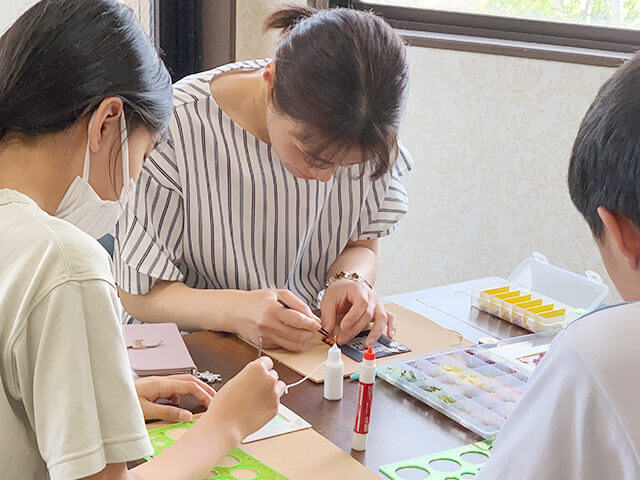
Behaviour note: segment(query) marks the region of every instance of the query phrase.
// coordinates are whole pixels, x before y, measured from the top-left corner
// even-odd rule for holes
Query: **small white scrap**
[[[210,385],[222,381],[222,377],[221,375],[217,373],[213,373],[207,370],[208,371],[199,372],[198,371],[196,375],[198,379]]]

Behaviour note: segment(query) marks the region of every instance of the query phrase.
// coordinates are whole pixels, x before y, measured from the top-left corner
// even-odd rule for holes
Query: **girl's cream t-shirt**
[[[131,461],[153,453],[133,383],[119,320],[121,311],[107,253],[96,241],[72,225],[45,213],[27,196],[8,189],[0,189],[0,409],[0,477],[15,479],[77,479],[97,473],[107,464]]]

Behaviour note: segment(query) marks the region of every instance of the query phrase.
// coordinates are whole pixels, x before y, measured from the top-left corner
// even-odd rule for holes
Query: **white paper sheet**
[[[278,415],[259,430],[245,438],[242,443],[248,443],[304,429],[311,428],[311,425],[292,411],[280,403],[278,410]]]

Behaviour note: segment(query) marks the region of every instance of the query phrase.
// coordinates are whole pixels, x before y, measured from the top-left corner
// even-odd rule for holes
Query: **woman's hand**
[[[144,377],[135,380],[135,386],[145,420],[163,420],[173,422],[183,422],[191,420],[193,414],[189,411],[178,407],[181,395],[192,395],[201,405],[208,407],[213,397],[217,393],[211,387],[191,375],[186,374],[182,375]],[[165,405],[153,403],[159,399],[170,400],[173,405]]]
[[[285,382],[279,381],[277,372],[273,368],[273,361],[268,357],[262,357],[247,365],[240,373],[233,378],[217,393],[204,417],[205,421],[215,425],[218,432],[221,427],[227,432],[231,432],[239,444],[246,436],[255,432],[276,416],[280,398],[285,391]]]
[[[259,338],[263,338],[263,347],[267,348],[282,347],[288,350],[298,352],[303,350],[307,344],[321,327],[320,320],[313,314],[308,305],[288,290],[278,289],[265,289],[245,292],[239,292],[240,297],[234,313],[240,317],[235,327],[237,333],[247,340],[257,344]]]
[[[340,326],[341,331],[337,339],[339,344],[344,344],[366,328],[373,322],[370,332],[365,341],[366,345],[371,346],[386,330],[388,338],[393,338],[396,332],[394,315],[386,310],[374,290],[364,284],[343,278],[333,283],[326,289],[321,302],[321,311],[324,329],[332,333],[341,317]]]

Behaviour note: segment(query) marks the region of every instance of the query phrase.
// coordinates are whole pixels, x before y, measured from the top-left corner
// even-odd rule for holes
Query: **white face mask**
[[[111,232],[114,228],[127,202],[133,198],[136,183],[129,176],[129,154],[126,123],[123,112],[120,117],[122,162],[123,170],[123,188],[118,201],[102,200],[89,183],[90,163],[90,150],[88,137],[82,177],[76,177],[60,203],[57,211],[56,216],[73,224],[88,234],[97,239]],[[89,122],[88,132],[90,132],[96,113],[95,111]]]

